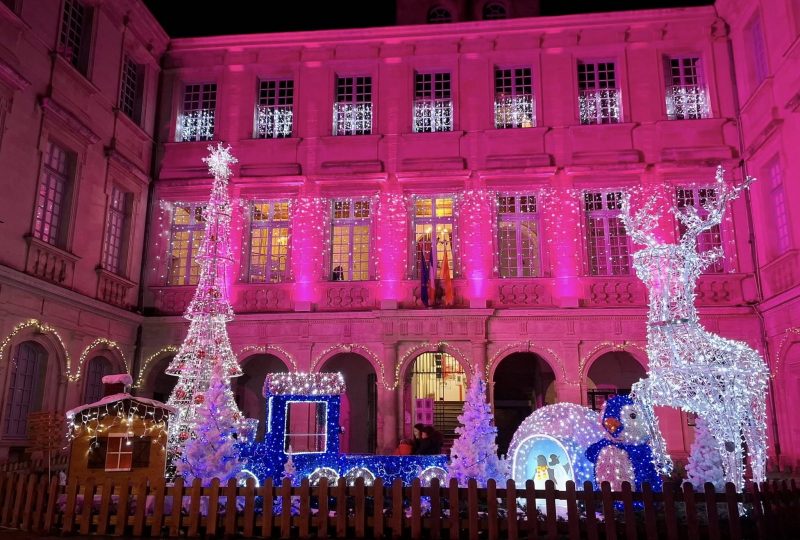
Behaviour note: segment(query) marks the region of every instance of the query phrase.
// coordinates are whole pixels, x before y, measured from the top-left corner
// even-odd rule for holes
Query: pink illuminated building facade
[[[3,246],[0,263],[0,337],[4,337],[0,370],[0,447],[4,453],[25,445],[23,411],[68,409],[84,400],[104,357],[103,370],[131,369],[139,395],[166,399],[176,379],[162,373],[187,331],[184,312],[199,276],[195,257],[204,232],[202,209],[212,183],[202,162],[210,142],[225,141],[239,160],[230,184],[235,204],[232,231],[235,258],[229,281],[236,317],[228,331],[245,374],[233,382],[241,408],[250,416],[264,420],[261,389],[266,373],[287,370],[342,371],[345,377],[342,448],[351,452],[390,452],[419,420],[451,433],[471,376],[487,378],[503,449],[521,420],[541,405],[567,400],[596,407],[646,374],[645,288],[632,272],[632,245],[619,218],[621,193],[658,194],[664,205],[696,206],[716,195],[710,187],[719,162],[737,179],[748,173],[759,178],[749,194],[734,203],[722,225],[700,238],[701,250],[721,246],[727,257],[701,277],[696,294],[702,321],[713,332],[747,342],[767,357],[773,375],[770,398],[770,456],[793,466],[800,457],[800,424],[791,420],[800,392],[800,219],[792,202],[800,200],[800,119],[800,4],[786,0],[718,1],[717,6],[533,18],[510,2],[465,15],[456,3],[406,2],[397,27],[169,40],[140,3],[65,3],[62,11],[37,20],[35,0],[0,4],[2,23],[17,32],[0,50],[0,177],[7,197],[2,198]],[[678,411],[663,410],[662,425],[674,456],[684,458],[694,437],[693,419]],[[90,30],[62,30],[76,5],[91,10]],[[432,267],[437,286],[424,295],[420,267]],[[677,239],[678,225],[662,222],[659,234]],[[435,24],[445,11],[460,23]],[[60,39],[80,41],[64,53]],[[93,46],[86,53],[80,44],[87,34]]]

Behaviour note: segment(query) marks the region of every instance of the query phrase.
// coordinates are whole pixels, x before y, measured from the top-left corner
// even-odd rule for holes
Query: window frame
[[[253,139],[270,139],[289,138],[294,135],[295,125],[294,107],[295,103],[295,88],[294,79],[290,77],[264,77],[257,80]],[[272,124],[272,129],[269,129],[270,119]],[[288,131],[285,126],[288,121]]]
[[[625,188],[588,188],[582,190],[583,224],[585,261],[586,274],[591,277],[608,278],[628,277],[632,275],[632,259],[631,240],[621,219],[621,203]],[[589,209],[587,197],[590,193],[593,197],[599,194],[600,198],[601,209]],[[592,236],[592,219],[601,220],[603,236]],[[598,247],[603,248],[605,263],[601,266],[592,262],[593,255],[599,252]],[[609,197],[612,193],[615,198],[616,208],[609,208],[610,202]],[[622,258],[626,264],[614,264],[614,258]],[[602,239],[602,244],[593,245],[592,240],[598,238]],[[625,252],[621,254],[614,254],[615,250]],[[620,242],[619,238],[625,238],[625,243]],[[619,268],[624,271],[616,272],[614,268]],[[622,231],[622,235],[612,233]],[[610,220],[617,220],[613,224]],[[593,203],[599,202],[593,199]]]
[[[129,54],[125,53],[123,56],[120,75],[120,83],[118,109],[137,125],[141,126],[143,118],[143,103],[146,73],[145,66],[135,61],[133,57]],[[131,72],[133,75],[133,81],[131,85]]]
[[[744,46],[749,58],[750,78],[753,90],[759,86],[770,74],[768,49],[764,29],[763,18],[757,8],[756,10],[745,25],[744,30]]]
[[[106,225],[103,240],[101,265],[104,270],[125,277],[127,273],[127,267],[130,239],[130,230],[133,201],[133,194],[125,190],[117,184],[113,183],[106,212]],[[114,246],[111,240],[115,234],[116,245]],[[116,254],[110,251],[111,247],[116,250]]]
[[[108,439],[104,464],[104,472],[127,472],[133,469],[133,453],[134,448],[133,441],[134,435],[129,433],[107,433],[107,439]],[[130,465],[126,468],[121,466],[123,456],[130,456]],[[117,455],[116,467],[109,467],[109,460],[112,455]],[[114,452],[114,446],[111,442],[116,440],[119,440],[118,450]],[[128,446],[130,449],[123,452]],[[123,445],[123,438],[125,442]]]
[[[58,37],[58,54],[77,71],[85,77],[89,78],[89,69],[93,46],[93,37],[95,22],[95,8],[81,0],[64,0],[62,5]],[[81,11],[80,15],[81,19],[77,32],[73,31],[73,18],[76,14],[75,6],[80,6]],[[71,52],[74,48],[78,49],[77,54]]]
[[[669,54],[663,56],[665,81],[666,105],[667,120],[680,120],[703,119],[712,117],[708,86],[705,76],[705,67],[702,54],[697,53],[690,53],[686,54]],[[691,65],[685,65],[689,60],[695,60]],[[687,73],[687,69],[694,70],[693,74]],[[678,67],[672,64],[677,61]],[[676,68],[678,70],[677,77],[675,72]],[[693,77],[694,82],[690,82]]]
[[[692,193],[692,206],[696,208],[699,216],[703,218],[708,215],[702,205],[702,198],[708,196],[699,193],[704,190],[713,192],[716,199],[716,191],[713,185],[692,184],[688,185],[679,184],[674,186],[673,199],[676,208],[684,208],[685,204],[681,205],[681,200],[679,196],[679,191],[687,191]],[[698,253],[703,253],[711,249],[718,247],[725,253],[725,235],[723,231],[723,224],[721,223],[711,228],[700,233],[696,240],[696,246]],[[727,271],[728,267],[726,263],[728,257],[723,257],[715,261],[702,271],[702,275],[713,274],[723,274]],[[676,218],[676,238],[680,238],[684,231],[684,226]],[[720,240],[716,244],[708,239],[716,234]]]
[[[219,91],[217,82],[196,82],[192,83],[182,83],[182,91],[176,130],[176,142],[190,142],[211,141],[215,140],[217,128],[216,123],[216,112]],[[191,129],[192,133],[188,133]]]
[[[533,82],[533,66],[508,66],[494,65],[494,129],[512,129],[536,127],[536,109],[535,88]],[[502,114],[504,107],[511,107],[511,120],[508,119],[508,113]],[[525,125],[525,115],[528,111],[530,115],[527,119],[531,125]],[[525,91],[527,86],[531,87],[530,92]],[[524,82],[525,78],[529,79],[528,85]],[[509,85],[505,84],[504,80],[509,80]],[[506,88],[510,93],[506,98]],[[509,104],[500,102],[510,100]],[[515,116],[521,116],[518,122]],[[507,77],[504,72],[510,72]],[[505,117],[505,122],[500,120]],[[524,81],[520,84],[520,78]],[[521,108],[521,112],[516,109]]]
[[[93,403],[102,399],[104,388],[102,381],[103,376],[112,374],[114,367],[110,358],[101,354],[90,357],[85,368],[86,375],[82,395],[82,402],[85,404]],[[99,369],[94,366],[101,366]],[[90,390],[93,392],[91,395]]]
[[[336,74],[334,81],[334,96],[333,113],[332,136],[372,135],[374,130],[374,94],[373,78],[371,74],[350,74],[344,75]],[[359,93],[359,87],[368,88],[368,92]],[[347,105],[356,109],[350,111],[346,110]],[[363,127],[367,120],[368,116],[369,128]],[[357,110],[359,106],[363,107],[362,111]],[[350,122],[351,127],[347,127]],[[360,114],[363,118],[359,119]]]
[[[455,118],[453,91],[453,79],[452,72],[448,70],[415,70],[414,75],[412,131],[416,133],[452,132],[454,130]]]
[[[539,193],[532,191],[528,193],[518,193],[502,192],[497,194],[496,198],[497,246],[495,251],[497,259],[497,276],[503,279],[529,279],[543,276],[543,269],[541,233],[542,215],[540,207],[540,200]],[[514,225],[514,237],[515,258],[514,275],[504,275],[502,228],[502,223],[510,223]],[[524,265],[525,255],[521,247],[523,233],[521,223],[533,223],[536,236],[535,254],[530,259],[534,261],[533,268],[529,271],[531,275],[525,275],[525,269]],[[533,198],[534,211],[530,212],[522,212],[523,198]],[[513,198],[514,212],[502,212],[503,204],[501,199]],[[530,205],[530,201],[526,201],[524,205]]]
[[[292,214],[292,206],[290,201],[286,199],[276,199],[272,200],[259,200],[251,202],[249,212],[249,226],[247,270],[246,280],[248,283],[269,284],[284,283],[290,281],[291,258]],[[267,252],[259,255],[266,258],[263,274],[254,274],[253,253],[253,233],[257,230],[266,230],[267,244],[266,242]],[[275,234],[277,229],[286,229],[286,240],[285,253],[277,256],[283,256],[283,270],[279,273],[273,273],[271,262],[274,256],[273,252]],[[255,220],[256,205],[268,205],[268,212],[267,219]],[[286,204],[286,220],[275,220],[276,206],[280,204]],[[263,280],[253,279],[257,275],[263,276]]]
[[[335,198],[330,200],[328,241],[327,258],[327,279],[332,282],[347,282],[368,281],[373,279],[373,269],[372,251],[374,247],[373,235],[374,229],[373,223],[375,208],[373,197],[356,197],[352,198]],[[349,249],[347,256],[347,268],[342,268],[342,279],[336,279],[337,263],[342,261],[336,257],[335,248],[337,244],[335,232],[337,227],[346,228],[348,241],[346,245]],[[367,227],[366,236],[366,271],[358,269],[359,278],[355,278],[357,262],[355,249],[357,237],[365,237],[357,232],[356,227]],[[353,205],[348,209],[348,217],[336,216],[337,209],[335,205],[345,203]],[[361,205],[361,213],[366,205],[368,216],[357,216],[357,207]],[[363,242],[358,245],[364,246]]]
[[[410,279],[420,279],[420,269],[419,265],[420,253],[417,237],[417,225],[432,225],[431,233],[421,233],[422,234],[431,234],[431,241],[438,225],[450,225],[450,235],[449,244],[450,250],[449,262],[451,278],[455,279],[460,276],[460,254],[456,240],[458,233],[458,202],[455,194],[421,194],[413,195],[410,199],[410,217],[409,221],[411,229],[409,252]],[[443,260],[445,247],[438,240],[439,233],[437,233],[436,260],[431,265],[429,259],[430,249],[422,249],[432,275],[438,280],[439,266]],[[417,201],[431,198],[431,215],[427,217],[417,217]],[[451,216],[437,216],[438,202],[439,200],[450,199]]]
[[[201,248],[205,233],[205,219],[198,220],[198,211],[202,217],[207,202],[198,202],[196,203],[184,203],[173,208],[170,223],[170,237],[167,249],[167,286],[194,286],[199,282],[200,272],[199,264],[195,264],[196,254]],[[182,265],[184,271],[183,278],[180,283],[173,282],[173,268],[175,236],[176,232],[188,232],[186,240],[187,252],[186,259]],[[189,223],[175,223],[176,215],[178,208],[189,208]],[[192,282],[192,275],[197,275],[196,281]],[[192,274],[192,269],[197,268],[196,274]],[[200,232],[199,242],[195,236]]]
[[[50,352],[40,343],[31,339],[26,339],[14,345],[10,367],[6,376],[5,389],[3,397],[2,436],[5,440],[26,440],[28,436],[28,417],[31,413],[40,411],[44,406],[44,394],[47,384],[47,376]],[[22,386],[19,385],[19,368],[22,364],[20,354],[22,346],[30,343],[30,349],[25,360],[26,371],[22,375]],[[29,367],[30,354],[35,355],[33,367]],[[17,426],[12,433],[10,425],[13,421]]]
[[[617,60],[613,58],[596,58],[592,59],[578,59],[576,66],[578,101],[578,118],[581,125],[601,125],[622,123],[624,121],[620,72]],[[586,77],[582,80],[581,67],[593,66],[591,70],[584,70]],[[607,110],[612,112],[607,116],[602,113]],[[613,86],[608,86],[609,80],[613,80]],[[607,74],[613,72],[613,78],[609,78]],[[587,75],[592,72],[591,82]],[[595,110],[594,115],[590,114],[590,109]],[[608,64],[612,67],[611,71],[607,68]],[[606,74],[604,80],[601,74]],[[601,65],[607,69],[600,69]],[[616,109],[616,115],[612,114]]]
[[[764,165],[764,176],[769,179],[769,184],[765,187],[768,191],[768,201],[766,205],[769,209],[768,214],[772,216],[772,220],[775,228],[775,240],[772,244],[772,250],[776,257],[782,256],[792,249],[792,237],[791,220],[789,216],[789,207],[786,202],[785,177],[780,155],[776,153]]]
[[[52,138],[47,138],[41,160],[39,178],[34,207],[31,235],[38,240],[60,249],[67,250],[72,220],[72,206],[78,168],[78,153],[68,146]],[[59,160],[59,165],[63,164],[64,169],[60,170],[52,165],[53,149],[59,150],[63,156]],[[57,204],[52,196],[54,191],[59,198],[57,202],[58,212],[53,221],[54,212],[47,212],[48,207]],[[49,227],[55,229],[55,233],[45,233],[45,222],[46,216],[50,216]],[[40,207],[43,211],[40,217]]]

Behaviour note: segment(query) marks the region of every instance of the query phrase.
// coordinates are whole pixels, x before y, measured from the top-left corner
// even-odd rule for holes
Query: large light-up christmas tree
[[[208,204],[203,213],[205,224],[205,234],[197,257],[200,274],[195,294],[184,315],[190,322],[188,333],[178,353],[167,368],[166,373],[179,378],[168,400],[168,404],[177,408],[178,413],[169,426],[168,461],[172,473],[176,458],[181,455],[187,441],[193,436],[192,429],[196,419],[198,407],[204,401],[216,365],[226,381],[242,374],[231,347],[227,331],[227,323],[233,319],[233,311],[227,295],[227,270],[232,261],[230,243],[231,205],[228,192],[228,181],[231,175],[230,165],[238,161],[230,154],[230,148],[219,144],[215,147],[209,145],[210,155],[204,159],[214,180]],[[240,432],[246,431],[246,424],[236,404],[232,393],[228,390],[226,406],[235,422],[240,423]]]

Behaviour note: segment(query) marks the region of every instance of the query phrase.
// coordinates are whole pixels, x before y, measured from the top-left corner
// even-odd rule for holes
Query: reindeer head
[[[656,246],[660,244],[653,233],[661,216],[661,214],[655,210],[657,199],[654,197],[649,197],[643,206],[632,215],[630,212],[630,193],[624,192],[622,196],[621,214],[621,218],[626,228],[628,235],[637,243],[651,247]]]

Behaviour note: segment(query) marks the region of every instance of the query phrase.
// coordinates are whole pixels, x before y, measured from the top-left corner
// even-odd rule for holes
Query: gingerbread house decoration
[[[133,381],[129,374],[103,376],[104,397],[98,401],[75,408],[67,412],[67,420],[70,449],[68,476],[72,479],[93,477],[100,483],[107,478],[128,479],[132,482],[137,482],[143,478],[153,479],[165,475],[166,459],[167,425],[176,409],[159,401],[133,396],[128,392]]]

